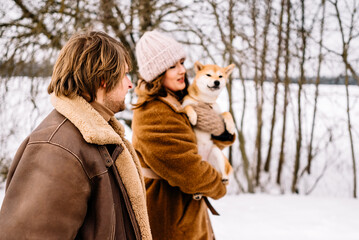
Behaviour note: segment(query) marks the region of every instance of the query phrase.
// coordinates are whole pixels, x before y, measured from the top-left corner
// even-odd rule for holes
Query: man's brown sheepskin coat
[[[134,149],[124,136],[124,127],[113,115],[108,122],[82,97],[77,96],[72,99],[65,97],[56,97],[52,95],[52,102],[55,108],[22,144],[15,157],[7,179],[7,189],[0,213],[0,239],[128,239],[125,230],[133,228],[135,236],[131,239],[152,240],[145,201],[145,188],[141,172],[141,168]],[[111,157],[107,149],[107,145],[117,145]]]

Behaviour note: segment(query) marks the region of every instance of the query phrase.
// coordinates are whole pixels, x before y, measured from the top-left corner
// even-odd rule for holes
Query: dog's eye
[[[222,75],[220,75],[219,78],[222,78]]]
[[[211,74],[206,74],[206,76],[211,77]]]

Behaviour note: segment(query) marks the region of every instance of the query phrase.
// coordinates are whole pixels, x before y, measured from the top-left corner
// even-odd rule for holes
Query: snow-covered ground
[[[211,200],[212,204],[221,216],[211,216],[212,223],[217,240],[325,240],[359,240],[359,235],[358,221],[359,219],[359,201],[354,199],[342,198],[326,198],[307,196],[279,195],[279,196],[259,194],[253,195],[246,194],[242,195],[230,195],[218,200]],[[0,191],[0,206],[4,196],[4,187]]]
[[[342,198],[327,198],[310,196],[278,195],[279,196],[258,194],[252,195],[247,194],[243,195],[229,195],[220,200],[212,201],[214,207],[220,214],[220,216],[211,216],[213,226],[217,240],[224,240],[325,240],[359,240],[359,234],[358,222],[359,218],[359,201],[354,199]]]

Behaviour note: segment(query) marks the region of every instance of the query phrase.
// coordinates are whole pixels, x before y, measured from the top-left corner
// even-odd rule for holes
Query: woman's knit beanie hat
[[[139,72],[141,77],[147,82],[151,82],[157,77],[168,69],[181,59],[186,57],[186,54],[181,44],[172,38],[161,33],[157,31],[148,31],[141,37],[136,46],[136,56],[139,68]]]

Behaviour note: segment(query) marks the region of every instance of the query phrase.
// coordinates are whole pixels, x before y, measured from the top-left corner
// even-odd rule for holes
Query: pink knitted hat
[[[157,31],[151,31],[145,33],[140,39],[136,45],[136,56],[139,68],[139,72],[141,77],[147,82],[151,82],[157,77],[168,69],[181,59],[186,57],[186,54],[181,44],[172,38],[161,33]]]

